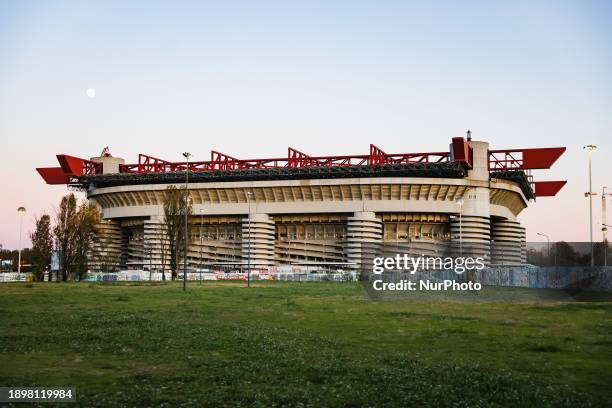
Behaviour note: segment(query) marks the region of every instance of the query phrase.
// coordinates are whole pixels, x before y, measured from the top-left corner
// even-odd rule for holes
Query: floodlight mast
[[[590,222],[589,226],[590,236],[590,247],[591,251],[590,260],[590,266],[594,268],[594,255],[593,232],[593,224],[592,201],[593,196],[597,194],[593,192],[592,187],[592,155],[593,151],[597,149],[597,145],[589,144],[585,146],[584,145],[583,149],[587,150],[588,156],[588,165],[589,187],[589,191],[585,194],[589,199],[589,218]]]
[[[22,231],[23,217],[26,211],[25,207],[21,206],[17,209],[17,211],[20,217],[19,239],[18,263],[18,273],[22,272],[21,271],[21,262],[22,242]]]
[[[607,247],[608,243],[607,236],[607,216],[606,218],[607,208],[606,201],[608,196],[612,196],[612,193],[607,193],[606,191],[607,187],[603,185],[602,190],[602,238],[604,257],[604,266],[607,266]]]
[[[183,282],[183,291],[186,291],[187,273],[187,262],[188,240],[188,215],[189,195],[188,191],[189,175],[189,160],[192,155],[188,152],[184,152],[183,155],[186,159],[186,168],[185,191],[185,206],[184,210],[185,214],[184,221],[184,229],[185,227],[184,236],[184,259]]]
[[[251,267],[251,242],[252,238],[251,233],[251,221],[252,223],[251,214],[251,203],[250,199],[252,194],[251,191],[247,191],[248,211],[247,221],[248,223],[248,238],[247,243],[248,247],[247,264],[247,286],[250,287]]]

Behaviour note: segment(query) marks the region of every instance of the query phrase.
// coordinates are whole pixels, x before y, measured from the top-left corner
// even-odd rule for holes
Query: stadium
[[[59,167],[36,168],[47,184],[63,184],[85,191],[90,202],[100,208],[103,218],[97,229],[100,237],[95,252],[115,255],[122,269],[158,270],[166,265],[163,199],[167,185],[188,186],[193,208],[189,221],[188,268],[192,270],[207,266],[248,265],[253,268],[273,270],[289,265],[314,265],[345,269],[359,268],[368,246],[377,244],[389,252],[434,255],[459,247],[461,254],[485,256],[487,263],[494,265],[522,264],[526,261],[525,230],[516,217],[536,198],[555,196],[566,181],[534,181],[532,170],[549,169],[565,151],[565,147],[492,150],[486,141],[472,141],[469,132],[467,138],[454,137],[447,148],[438,152],[391,154],[372,144],[367,155],[313,156],[289,147],[286,157],[243,160],[212,150],[210,162],[172,162],[141,154],[135,164],[126,164],[124,159],[110,155],[107,149],[99,156],[88,160],[63,154],[57,155]]]

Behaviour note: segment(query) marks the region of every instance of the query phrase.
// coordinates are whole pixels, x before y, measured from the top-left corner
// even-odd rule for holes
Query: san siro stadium
[[[36,168],[47,184],[63,184],[85,191],[90,202],[99,207],[103,215],[94,252],[111,255],[120,268],[158,271],[168,266],[163,205],[164,190],[170,185],[187,186],[193,205],[189,231],[187,264],[190,270],[206,267],[249,267],[271,271],[288,266],[306,265],[347,270],[359,268],[367,247],[378,246],[387,252],[434,256],[449,252],[483,256],[490,265],[512,265],[526,262],[525,229],[516,218],[533,199],[556,195],[566,181],[534,181],[533,170],[549,169],[565,151],[565,147],[492,150],[486,141],[472,141],[468,131],[468,138],[455,137],[442,152],[389,154],[371,144],[368,155],[312,156],[289,147],[285,157],[247,160],[212,151],[210,161],[172,162],[141,154],[135,164],[126,164],[124,159],[110,155],[107,149],[99,156],[88,160],[64,154],[57,155],[60,167]],[[92,269],[103,268],[95,260],[104,258],[92,255]]]

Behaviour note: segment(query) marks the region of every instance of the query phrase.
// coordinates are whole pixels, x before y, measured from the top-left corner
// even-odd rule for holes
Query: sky
[[[392,153],[446,150],[451,139],[471,128],[474,140],[489,140],[492,149],[567,146],[567,151],[552,169],[534,172],[538,180],[569,180],[556,198],[540,198],[521,214],[519,219],[527,228],[529,241],[540,241],[537,231],[550,235],[552,240],[588,241],[588,158],[581,146],[591,143],[600,147],[593,155],[593,191],[612,183],[612,1],[476,1],[214,2],[122,2],[2,1],[0,5],[0,243],[5,248],[16,249],[19,241],[19,205],[28,209],[23,219],[24,246],[36,216],[53,212],[67,186],[47,186],[35,171],[35,167],[58,165],[54,155],[62,153],[83,157],[97,156],[106,145],[114,155],[135,163],[140,152],[178,162],[183,151],[190,151],[196,160],[208,160],[212,148],[239,158],[285,156],[288,145],[313,155],[367,154],[370,142]],[[595,240],[601,239],[601,196],[594,198]],[[93,98],[86,95],[89,88],[97,92]]]

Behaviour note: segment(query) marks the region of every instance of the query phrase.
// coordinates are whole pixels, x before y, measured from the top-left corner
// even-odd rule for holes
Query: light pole
[[[200,209],[200,258],[199,262],[200,276],[200,286],[202,282],[202,264],[203,244],[202,237],[203,229],[203,225],[204,209]]]
[[[153,280],[152,279],[152,253],[153,251],[152,242],[149,242],[148,244],[149,258],[149,281]]]
[[[184,260],[183,287],[183,291],[186,291],[187,273],[187,261],[188,239],[188,205],[189,195],[188,191],[189,175],[189,159],[192,155],[188,152],[184,152],[183,155],[186,159],[186,171],[185,194],[185,206],[184,210],[185,214],[184,225],[185,230],[184,233]]]
[[[247,249],[248,247],[247,254],[247,286],[250,287],[250,276],[251,270],[250,272],[251,267],[250,262],[251,264],[251,242],[252,238],[251,233],[251,209],[250,198],[252,193],[249,191],[247,192],[248,214],[247,218],[248,224],[248,234]]]
[[[607,193],[606,191],[607,187],[605,185],[602,189],[602,216],[601,220],[602,224],[602,239],[604,247],[604,266],[607,266],[607,236],[607,211],[606,201],[608,196],[612,196],[612,193]]]
[[[537,235],[544,237],[547,239],[547,251],[548,261],[550,264],[550,239],[549,235],[543,233],[539,233],[538,231]]]
[[[589,197],[589,206],[590,228],[590,241],[591,257],[590,262],[592,268],[594,265],[594,255],[593,232],[593,225],[592,202],[592,198],[594,194],[592,190],[592,154],[595,149],[597,149],[597,145],[590,144],[583,147],[583,149],[586,149],[588,153],[588,158],[589,180],[589,191],[585,195]]]
[[[608,246],[607,238],[604,238],[603,243],[604,263],[604,267],[607,267],[607,244]],[[612,225],[604,224],[602,224],[602,231],[605,235],[607,231],[608,226],[609,227],[612,227]]]
[[[18,260],[18,273],[20,273],[21,269],[21,261],[22,241],[22,229],[23,217],[26,211],[25,207],[20,206],[17,210],[20,217],[19,241]]]
[[[149,240],[145,240],[149,249],[149,281],[150,283],[152,277],[153,271],[153,240],[151,239],[147,239]],[[110,220],[106,220],[107,226],[110,222]]]
[[[464,203],[464,201],[463,197],[459,197],[456,201],[456,202],[459,206],[459,242],[460,252],[460,256],[461,258],[463,254],[462,241],[462,207]]]

